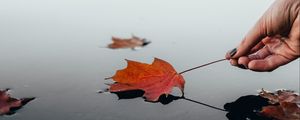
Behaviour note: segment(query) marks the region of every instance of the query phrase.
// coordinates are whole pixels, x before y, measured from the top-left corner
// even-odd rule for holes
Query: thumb
[[[247,34],[237,48],[234,49],[226,53],[225,58],[228,59],[236,59],[242,56],[246,56],[252,52],[256,52],[252,50],[255,48],[260,48],[264,46],[264,44],[259,44],[261,40],[267,36],[266,32],[263,32],[267,30],[264,20],[265,20],[265,16],[264,14],[254,26]]]
[[[238,58],[242,56],[244,56],[250,54],[252,48],[256,46],[262,39],[268,36],[266,32],[268,28],[267,28],[265,20],[266,20],[267,15],[265,13],[257,22],[254,26],[247,34],[243,39],[241,43],[239,45],[237,49],[237,51],[235,55],[230,57],[233,58]]]

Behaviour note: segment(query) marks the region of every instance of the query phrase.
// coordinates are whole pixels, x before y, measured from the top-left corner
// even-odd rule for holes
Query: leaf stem
[[[209,65],[219,62],[227,60],[228,59],[218,59],[220,60],[213,61],[199,66],[189,69],[186,70],[179,73],[180,74],[182,74],[196,69]]]

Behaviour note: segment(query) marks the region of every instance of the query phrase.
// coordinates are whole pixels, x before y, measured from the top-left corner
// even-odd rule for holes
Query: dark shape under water
[[[259,112],[261,111],[262,107],[270,105],[268,102],[268,99],[255,95],[251,95],[243,96],[239,98],[235,101],[230,103],[226,103],[224,106],[224,109],[220,108],[198,101],[187,98],[183,96],[180,97],[169,94],[170,95],[161,95],[158,100],[158,101],[152,103],[160,103],[164,105],[166,105],[176,100],[182,99],[188,101],[202,105],[213,109],[222,111],[227,112],[226,117],[230,120],[273,120],[270,118],[268,118],[260,115]],[[144,91],[140,90],[132,90],[130,91],[114,92],[118,97],[120,99],[131,99],[135,98],[142,97],[144,93]],[[100,92],[98,93],[102,93],[104,92]]]
[[[144,93],[144,91],[140,90],[133,90],[129,91],[125,91],[117,92],[112,92],[117,95],[119,99],[131,99],[139,97],[142,97]]]
[[[243,96],[239,98],[235,101],[230,103],[226,103],[224,106],[224,109],[229,112],[226,115],[226,117],[230,120],[273,120],[260,115],[259,116],[258,112],[261,111],[262,107],[269,105],[268,101],[269,100],[260,96],[254,95],[246,95],[248,96]]]
[[[188,98],[187,98],[184,96],[176,96],[171,94],[165,95],[167,94],[164,94],[159,97],[158,101],[152,102],[154,101],[148,101],[144,100],[147,102],[158,103],[162,103],[160,104],[166,105],[176,100],[178,100],[180,99],[195,103],[218,110],[223,111],[227,111],[221,108],[216,107],[212,105],[211,105],[198,101]],[[118,96],[119,100],[122,99],[131,99],[141,97],[143,96],[145,92],[142,90],[131,90],[127,91],[113,92],[110,93],[116,94]],[[109,89],[108,88],[98,91],[98,93],[105,93],[109,92]]]
[[[168,95],[161,95],[158,100],[158,102],[159,102],[164,105],[166,105],[174,101],[174,100],[183,99],[183,97],[175,96],[170,94]]]
[[[131,99],[141,97],[143,96],[145,92],[141,90],[133,90],[129,91],[115,92],[112,92],[117,95],[119,99]],[[170,95],[161,95],[158,100],[158,101],[152,103],[156,103],[158,102],[164,105],[166,105],[170,103],[175,100],[181,99],[184,97],[180,97],[169,94]],[[147,102],[149,102],[148,100]]]
[[[202,102],[190,99],[183,96],[175,96],[171,94],[166,95],[164,94],[159,97],[158,101],[152,102],[153,101],[148,101],[144,100],[147,102],[158,103],[162,103],[160,104],[166,105],[176,100],[182,99],[183,100],[189,101],[195,103],[218,110],[223,111],[227,111],[221,108],[216,107]],[[119,99],[131,99],[141,97],[143,96],[144,92],[143,90],[133,90],[129,91],[115,92],[112,92],[117,95]],[[103,91],[102,91],[101,91],[98,93],[103,93]],[[109,91],[107,90],[108,89],[104,90],[105,91]]]

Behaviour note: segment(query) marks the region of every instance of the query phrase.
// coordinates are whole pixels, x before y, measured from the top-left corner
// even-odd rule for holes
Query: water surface
[[[16,97],[26,97],[33,96],[38,98],[27,105],[15,115],[0,117],[1,120],[120,120],[196,120],[200,119],[209,120],[225,120],[226,113],[184,100],[177,100],[167,105],[146,102],[141,98],[126,100],[118,100],[117,96],[112,94],[97,94],[97,91],[106,87],[104,78],[113,75],[115,71],[126,66],[125,58],[150,63],[155,56],[171,63],[179,72],[189,68],[222,58],[226,51],[236,46],[243,36],[273,1],[273,0],[176,0],[71,0],[53,0],[49,1],[41,0],[1,0],[0,5],[0,88],[12,88],[12,95]],[[231,102],[243,95],[256,94],[259,89],[275,90],[281,88],[285,88],[299,91],[299,59],[270,73],[260,73],[243,70],[230,66],[228,62],[219,63],[184,74],[186,85],[185,93],[188,98],[206,103],[220,108],[227,102]],[[120,37],[130,37],[133,34],[153,41],[150,45],[137,51],[133,51],[129,49],[121,50],[113,50],[101,48],[109,43],[112,35]]]

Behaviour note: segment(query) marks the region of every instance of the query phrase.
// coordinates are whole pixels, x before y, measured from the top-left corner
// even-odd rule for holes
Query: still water
[[[184,100],[177,100],[167,105],[146,102],[141,98],[126,100],[119,100],[115,94],[98,94],[97,91],[106,87],[104,78],[113,75],[115,71],[126,66],[125,58],[150,63],[155,56],[171,63],[178,72],[189,68],[222,58],[226,51],[234,47],[274,0],[168,0],[53,0],[49,1],[43,0],[0,0],[0,88],[12,88],[12,97],[38,97],[12,116],[1,116],[0,120],[128,120],[226,120],[226,113]],[[256,94],[259,89],[275,90],[281,88],[291,89],[299,92],[299,59],[272,72],[264,73],[253,72],[232,67],[227,61],[183,74],[186,81],[185,97],[222,108],[225,103],[233,101],[242,95]],[[142,49],[135,51],[129,49],[113,50],[101,48],[109,43],[112,35],[120,37],[130,37],[132,33],[152,41],[150,45]]]

